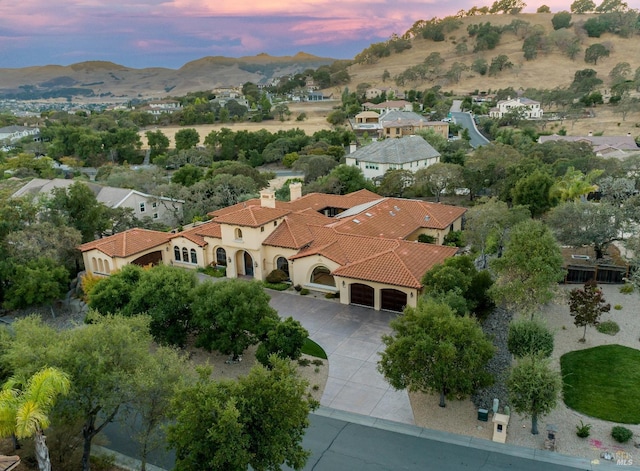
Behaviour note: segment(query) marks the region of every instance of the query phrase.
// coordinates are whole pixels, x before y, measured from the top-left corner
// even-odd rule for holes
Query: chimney
[[[631,137],[632,135],[629,131],[627,134],[627,137]]]
[[[260,192],[260,199],[261,207],[270,208],[275,208],[276,206],[275,194],[274,191],[270,190],[264,190]]]
[[[290,195],[290,201],[294,201],[300,199],[302,196],[302,183],[298,182],[294,183],[289,184]]]
[[[589,131],[588,134],[589,137],[592,137],[593,136],[593,132],[591,131]]]
[[[356,143],[355,142],[351,142],[349,148],[349,152],[350,154],[356,151],[357,147]]]

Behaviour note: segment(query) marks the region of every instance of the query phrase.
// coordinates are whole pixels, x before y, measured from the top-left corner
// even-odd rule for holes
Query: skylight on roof
[[[389,211],[389,213],[391,216],[395,216],[395,213],[393,211]]]
[[[357,219],[353,219],[353,222],[357,224],[361,223],[359,222],[361,221]]]
[[[372,217],[373,215],[371,213],[367,212],[364,214],[369,217]]]

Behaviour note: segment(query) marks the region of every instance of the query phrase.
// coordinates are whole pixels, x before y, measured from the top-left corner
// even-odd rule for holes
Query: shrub
[[[91,293],[91,292],[97,283],[104,278],[91,274],[87,274],[81,277],[81,286],[83,294],[84,294],[83,299],[86,303]]]
[[[265,280],[269,283],[275,284],[280,283],[287,280],[288,278],[287,274],[282,270],[278,269],[275,269],[268,274]]]
[[[633,432],[629,429],[625,427],[621,426],[614,426],[611,431],[611,435],[617,442],[621,443],[625,443],[632,438]]]
[[[301,295],[308,295],[310,291],[308,289],[304,288],[303,288],[299,291]]]
[[[634,285],[627,283],[620,287],[619,292],[623,294],[629,294],[633,293],[634,289]]]
[[[464,242],[463,235],[462,231],[452,231],[445,235],[444,240],[444,245],[451,246],[460,247],[464,247]]]
[[[298,364],[301,366],[305,367],[310,365],[311,363],[311,361],[309,359],[305,358],[302,358],[298,359]]]
[[[576,432],[577,436],[581,438],[585,438],[589,436],[590,434],[590,430],[592,426],[591,424],[584,424],[581,420],[579,425],[576,425]]]
[[[312,364],[316,366],[322,366],[324,363],[321,359],[317,358],[311,361]]]
[[[436,243],[436,239],[434,236],[426,234],[419,234],[417,238],[418,242],[424,243],[435,244]]]
[[[287,283],[273,283],[265,282],[263,283],[265,287],[266,288],[267,288],[280,291],[284,291],[288,289],[290,285]]]
[[[294,289],[298,292],[300,292],[302,290],[302,286],[300,284],[296,284],[294,287]]]
[[[620,328],[618,324],[614,321],[604,321],[599,324],[596,328],[598,332],[610,335],[615,335],[619,332]]]
[[[622,309],[622,305],[618,304],[617,303],[614,307],[615,310],[620,310]]]
[[[209,276],[215,277],[218,278],[225,277],[226,275],[226,267],[222,266],[207,266],[207,267],[203,269],[199,269],[197,270]]]

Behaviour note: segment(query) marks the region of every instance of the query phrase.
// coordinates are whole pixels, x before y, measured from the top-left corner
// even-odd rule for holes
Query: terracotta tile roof
[[[273,208],[251,205],[249,205],[236,211],[216,216],[214,220],[218,223],[223,224],[229,224],[248,227],[258,227],[275,220],[281,218],[290,213],[290,210],[284,209]]]
[[[82,252],[96,249],[111,257],[120,257],[124,258],[155,247],[167,242],[172,235],[168,233],[143,229],[135,228],[117,234],[80,245],[78,249]]]
[[[223,208],[207,213],[208,216],[213,218],[229,214],[250,206],[260,206],[260,199],[254,198],[255,199],[248,200],[244,202],[238,203],[234,205]],[[278,207],[278,202],[276,202],[276,207]]]
[[[310,209],[307,210],[287,215],[277,229],[264,240],[263,245],[295,249],[299,249],[313,241],[314,236],[309,226],[323,226],[331,223],[334,220]]]
[[[342,209],[347,209],[368,202],[382,198],[380,196],[368,190],[360,190],[346,195],[338,195],[318,193],[310,193],[294,201],[280,204],[285,206],[293,211],[297,211],[309,208],[319,211],[325,208],[332,207]]]
[[[353,235],[342,234],[331,228],[323,227],[310,227],[315,237],[309,247],[303,249],[297,254],[291,257],[292,260],[314,255],[321,255],[341,265],[333,274],[358,279],[408,287],[419,288],[421,284],[421,279],[425,272],[437,263],[442,263],[445,259],[454,255],[457,251],[456,247],[451,247],[389,239],[385,239]]]
[[[216,221],[210,221],[205,223],[172,235],[171,239],[179,237],[184,237],[202,247],[208,245],[204,237],[206,236],[216,238],[221,238],[221,227]]]
[[[448,227],[466,212],[466,208],[416,200],[411,200],[396,198],[385,198],[361,211],[352,213],[347,211],[337,216],[337,220],[333,225],[337,231],[347,234],[354,234],[397,239],[402,239],[421,228],[425,228],[442,230]]]
[[[456,254],[458,248],[452,247],[401,241],[394,241],[398,244],[394,249],[381,253],[376,253],[365,259],[348,264],[335,270],[334,275],[400,286],[411,287],[417,289],[421,287],[421,280],[424,274],[436,264],[441,263],[447,258]]]

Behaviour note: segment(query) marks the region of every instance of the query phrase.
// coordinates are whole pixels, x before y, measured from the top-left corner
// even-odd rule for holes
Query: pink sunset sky
[[[110,61],[133,68],[152,67],[179,68],[187,62],[207,56],[237,57],[265,52],[275,56],[292,55],[301,51],[324,57],[351,59],[371,43],[387,40],[393,33],[402,34],[418,20],[451,15],[462,9],[467,10],[473,6],[491,6],[492,0],[346,0],[131,0],[18,0],[17,2],[0,1],[0,68],[9,68],[53,64],[66,65],[89,60]],[[548,5],[553,12],[569,10],[572,0],[527,0],[524,12],[535,12],[540,5]],[[626,0],[629,8],[640,8],[640,0]]]

